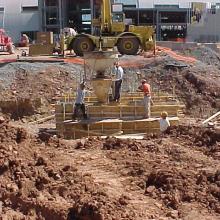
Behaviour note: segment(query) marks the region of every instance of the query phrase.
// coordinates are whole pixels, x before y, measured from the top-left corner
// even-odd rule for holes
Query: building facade
[[[201,7],[209,8],[211,4],[203,0],[196,0],[192,1],[200,3],[193,3],[189,1],[181,0],[172,0],[168,1],[162,0],[111,0],[112,3],[122,3],[127,23],[137,25],[152,25],[155,27],[157,40],[185,40],[187,37],[187,29],[192,22],[192,18],[196,12],[198,16],[198,10],[194,12],[194,6],[201,8]],[[56,34],[59,34],[64,27],[71,27],[76,29],[80,33],[84,32],[89,34],[92,30],[91,25],[92,16],[96,14],[96,3],[101,0],[39,0],[39,4],[41,21],[41,25],[42,31],[52,31]]]
[[[213,43],[220,42],[220,3],[218,3],[214,5],[204,11],[200,20],[196,22],[191,23],[188,27],[187,32],[187,41],[199,42],[204,43],[208,42],[209,43]]]
[[[41,30],[44,31],[52,31],[56,34],[59,34],[64,27],[70,27],[74,28],[79,32],[90,32],[91,30],[91,4],[90,0],[83,0],[77,1],[79,0],[39,0],[39,3],[41,22]]]
[[[183,39],[187,38],[187,35],[190,35],[190,40],[196,40],[201,39],[209,41],[209,39],[220,39],[220,34],[215,26],[218,25],[218,17],[219,13],[216,13],[216,16],[207,14],[207,11],[217,9],[217,5],[216,2],[220,2],[220,0],[213,3],[209,3],[204,0],[193,0],[193,2],[185,0],[171,0],[167,1],[163,0],[111,0],[112,3],[122,3],[124,12],[126,17],[126,22],[130,24],[141,25],[154,25],[156,32],[157,40],[170,40]],[[52,31],[58,39],[61,30],[65,27],[73,27],[80,33],[92,33],[91,21],[97,10],[96,3],[101,0],[0,0],[0,28],[4,28],[8,33],[13,38],[14,42],[18,42],[22,33],[26,33],[32,40],[35,39],[36,31]],[[207,35],[206,26],[207,26],[209,33],[208,32],[209,37],[204,37]],[[195,20],[197,25],[193,24]],[[199,36],[202,31],[202,37]],[[216,37],[211,36],[216,34]]]
[[[34,40],[35,38],[36,32],[39,31],[40,27],[40,23],[38,7],[38,1],[36,0],[0,0],[0,28],[3,28],[12,38],[15,43],[19,42],[22,33],[26,33],[30,38],[30,40]]]

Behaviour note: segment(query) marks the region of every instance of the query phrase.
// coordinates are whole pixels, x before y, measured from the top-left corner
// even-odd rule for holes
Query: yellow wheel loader
[[[105,50],[109,48],[117,47],[119,53],[127,55],[134,55],[138,53],[140,49],[145,51],[154,49],[154,38],[153,40],[154,32],[154,28],[150,26],[143,26],[125,25],[125,16],[123,12],[123,4],[111,4],[111,0],[96,0],[97,5],[100,10],[99,16],[94,16],[94,19],[92,21],[92,26],[95,34],[77,34],[76,36],[68,37],[64,40],[65,44],[65,48],[69,50],[74,50],[75,54],[82,57],[84,52],[88,52],[96,50]]]

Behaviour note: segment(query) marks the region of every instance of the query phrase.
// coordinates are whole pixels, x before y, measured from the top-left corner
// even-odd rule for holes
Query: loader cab
[[[125,14],[123,12],[123,4],[112,4],[112,23],[111,32],[114,33],[120,33],[125,31]]]

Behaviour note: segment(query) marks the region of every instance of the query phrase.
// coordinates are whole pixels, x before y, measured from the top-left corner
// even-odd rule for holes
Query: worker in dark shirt
[[[115,62],[114,70],[115,78],[115,88],[114,97],[114,101],[118,102],[120,101],[120,97],[121,87],[123,79],[124,72],[122,67],[120,66],[118,62]]]

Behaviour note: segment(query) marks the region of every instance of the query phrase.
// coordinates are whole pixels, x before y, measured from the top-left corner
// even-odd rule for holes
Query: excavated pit
[[[37,111],[42,105],[42,101],[40,98],[33,100],[27,98],[21,99],[23,98],[17,98],[19,99],[9,100],[0,101],[0,108],[2,113],[5,114],[10,115],[10,118],[16,120],[20,119],[26,116],[30,116],[34,115]]]

